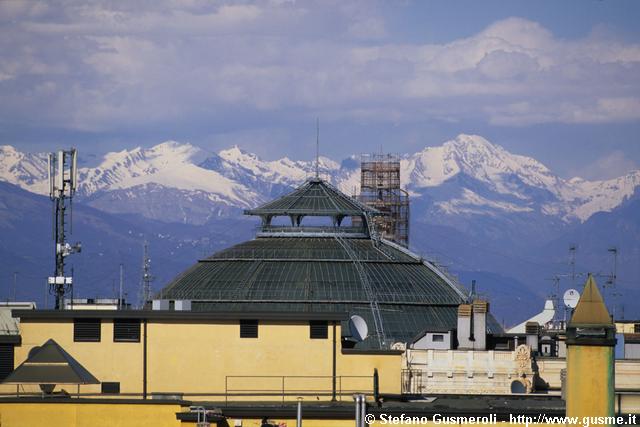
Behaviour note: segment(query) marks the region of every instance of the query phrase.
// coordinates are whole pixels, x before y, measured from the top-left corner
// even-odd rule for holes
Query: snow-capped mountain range
[[[168,141],[147,149],[139,148],[106,154],[97,166],[80,168],[79,196],[89,205],[113,213],[135,213],[161,220],[202,224],[217,216],[237,215],[239,209],[254,207],[300,184],[315,173],[315,161],[298,161],[285,158],[268,162],[236,146],[215,153],[187,144]],[[546,166],[532,158],[511,153],[479,136],[463,134],[436,147],[427,147],[419,152],[401,156],[401,180],[416,204],[426,209],[413,213],[417,220],[429,220],[423,216],[435,213],[446,216],[536,214],[569,222],[584,221],[596,212],[612,210],[634,195],[640,183],[640,171],[635,171],[615,179],[604,181],[589,181],[579,178],[565,180],[552,173]],[[10,146],[0,146],[0,179],[39,194],[47,194],[46,154],[23,153]],[[349,195],[358,192],[359,172],[357,158],[339,163],[322,156],[319,162],[319,172]]]

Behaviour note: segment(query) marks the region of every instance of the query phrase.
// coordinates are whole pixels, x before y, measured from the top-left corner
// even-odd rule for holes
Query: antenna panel
[[[71,194],[75,193],[76,188],[77,184],[77,151],[75,148],[71,150],[71,154],[72,158],[70,175],[71,185]]]
[[[55,181],[56,181],[54,190],[60,191],[64,189],[64,151],[58,151],[57,156],[57,168],[55,177],[56,177]]]
[[[48,163],[47,172],[48,176],[49,190],[49,194],[52,199],[54,196],[54,178],[53,180],[54,173],[53,169],[54,163],[53,153],[49,153],[47,157]]]

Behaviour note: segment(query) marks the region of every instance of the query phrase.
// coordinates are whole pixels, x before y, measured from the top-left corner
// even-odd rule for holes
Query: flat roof
[[[342,312],[292,312],[258,311],[201,312],[166,310],[12,310],[12,317],[24,320],[45,320],[87,318],[114,319],[181,320],[203,321],[218,320],[254,320],[305,321],[315,320],[338,321],[348,320],[348,313]]]
[[[495,415],[497,421],[508,421],[510,414],[536,416],[541,413],[550,416],[560,416],[565,414],[565,403],[560,396],[536,395],[435,395],[410,401],[396,401],[386,398],[379,407],[375,405],[368,405],[367,413],[372,414],[379,420],[382,414],[397,417],[427,417],[431,419],[437,413],[447,417],[466,416],[484,417],[490,415]],[[199,405],[209,409],[216,409],[221,411],[223,415],[229,418],[243,417],[296,418],[297,402],[254,402],[198,402]],[[302,401],[303,419],[353,419],[354,403],[346,401],[333,403],[327,402],[310,402]],[[177,413],[177,418],[182,421],[195,421],[197,415],[193,412]]]

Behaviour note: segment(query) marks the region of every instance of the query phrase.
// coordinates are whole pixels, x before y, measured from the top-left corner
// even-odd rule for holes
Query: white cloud
[[[580,40],[562,40],[538,23],[516,17],[498,21],[473,36],[440,44],[395,43],[382,14],[369,2],[301,2],[213,3],[196,0],[186,2],[167,0],[161,9],[155,3],[65,3],[57,9],[13,5],[7,12],[17,24],[0,24],[0,48],[4,54],[0,66],[0,95],[4,100],[0,113],[8,120],[22,121],[36,115],[44,124],[88,130],[102,130],[122,126],[148,126],[156,122],[182,123],[198,116],[202,121],[228,111],[248,112],[284,111],[288,114],[314,114],[321,110],[328,118],[346,116],[397,122],[429,119],[455,121],[472,118],[503,126],[524,126],[536,123],[609,123],[640,120],[640,45],[603,38],[596,33]]]

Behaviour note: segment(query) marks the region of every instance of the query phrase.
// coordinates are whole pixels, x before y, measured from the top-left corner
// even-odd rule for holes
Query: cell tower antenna
[[[141,307],[144,308],[145,304],[149,301],[151,294],[151,282],[155,279],[151,272],[151,259],[149,255],[149,245],[146,239],[144,243],[143,256],[143,264],[142,287],[142,302]]]
[[[55,243],[55,275],[48,278],[49,292],[55,296],[55,309],[64,309],[64,296],[72,291],[73,277],[66,277],[64,271],[66,257],[72,254],[81,252],[81,244],[78,242],[72,245],[67,242],[65,229],[67,224],[67,213],[69,217],[69,226],[71,226],[72,200],[77,187],[77,151],[74,147],[69,150],[60,150],[55,153],[49,153],[48,159],[49,196],[54,205],[53,221],[53,235]]]
[[[320,178],[319,177],[319,118],[317,118],[317,130],[316,149],[316,156],[315,175],[316,179]]]

